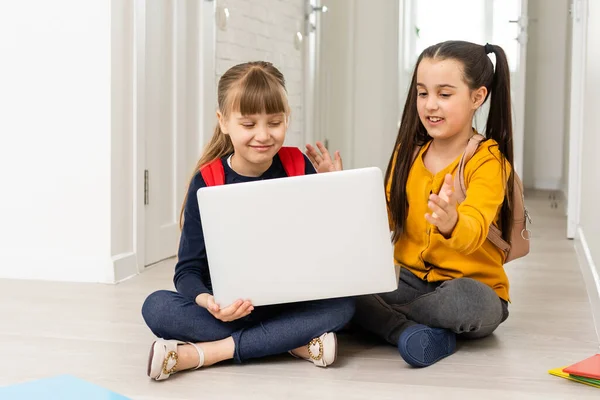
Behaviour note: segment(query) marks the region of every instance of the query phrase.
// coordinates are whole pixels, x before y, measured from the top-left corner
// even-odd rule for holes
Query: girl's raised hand
[[[441,234],[446,237],[449,237],[457,224],[458,218],[457,203],[454,190],[452,175],[447,174],[441,189],[439,195],[431,194],[429,198],[428,206],[432,212],[431,214],[427,213],[425,217],[428,222],[436,226]]]
[[[306,144],[307,156],[313,164],[315,168],[318,173],[330,172],[339,171],[343,170],[343,166],[341,156],[338,150],[334,155],[334,160],[332,160],[328,151],[322,143],[318,141],[316,144],[318,151],[311,144]]]

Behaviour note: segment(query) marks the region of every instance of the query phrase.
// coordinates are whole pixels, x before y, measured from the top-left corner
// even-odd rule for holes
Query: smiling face
[[[481,105],[485,99],[487,92],[485,86],[472,91],[463,78],[462,64],[458,61],[451,59],[440,60],[428,58],[424,58],[418,66],[417,75],[417,109],[419,117],[430,136],[435,139],[448,139],[460,134],[469,135],[472,128],[472,121],[474,113]]]
[[[283,145],[288,124],[288,118],[284,112],[271,114],[263,113],[248,115],[243,115],[238,111],[232,113],[225,119],[222,114],[218,113],[222,131],[230,137],[234,148],[234,159],[232,159],[232,166],[237,173],[249,176],[258,176],[268,169],[275,155]]]
[[[290,110],[283,76],[278,71],[271,68],[252,64],[246,71],[240,71],[239,76],[232,77],[225,80],[221,79],[219,90],[219,110],[217,114],[221,132],[229,137],[233,148],[233,156],[231,160],[231,166],[238,174],[256,177],[260,176],[271,166],[273,158],[282,146],[284,142],[290,114]]]

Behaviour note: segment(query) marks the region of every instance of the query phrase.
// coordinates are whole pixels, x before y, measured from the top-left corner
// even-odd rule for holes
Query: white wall
[[[217,7],[228,8],[230,15],[226,30],[217,29],[216,38],[216,66],[217,80],[229,67],[243,62],[260,60],[271,62],[284,74],[292,113],[290,126],[286,138],[286,145],[304,148],[303,85],[303,57],[302,46],[299,50],[294,47],[294,40],[297,32],[303,32],[304,6],[304,0],[282,0],[278,1],[268,0],[217,0]]]
[[[110,253],[111,193],[110,189],[111,109],[111,11],[109,3],[74,0],[0,2],[0,130],[0,181],[2,185],[0,200],[0,277],[109,282],[114,278]]]
[[[599,155],[600,147],[600,137],[598,130],[597,115],[600,108],[600,2],[593,0],[589,0],[589,8],[587,42],[587,55],[584,100],[584,113],[581,164],[581,198],[580,231],[589,249],[589,255],[594,262],[598,276],[600,274],[600,208],[598,208],[598,198],[600,198],[600,159]]]
[[[144,71],[144,50],[144,8],[136,8],[135,2],[85,2],[73,0],[0,3],[0,109],[2,113],[0,120],[0,178],[4,188],[0,200],[0,278],[17,278],[101,282],[115,282],[137,272],[143,261],[143,215],[137,209],[141,202],[143,153],[135,153],[143,143]],[[229,7],[231,17],[226,31],[218,31],[218,60],[210,57],[215,42],[205,42],[214,28],[213,3],[187,0],[177,4],[193,15],[178,31],[179,39],[209,50],[203,54],[187,53],[187,84],[193,87],[186,98],[185,108],[201,108],[197,118],[184,121],[190,133],[188,158],[198,160],[206,122],[214,122],[214,81],[231,65],[256,58],[274,62],[287,77],[293,116],[287,143],[303,146],[302,50],[293,47],[296,31],[302,31],[303,0],[249,2],[238,0],[223,0],[218,5]]]
[[[568,0],[553,0],[550,7],[547,0],[529,0],[528,10],[530,19],[526,75],[524,181],[526,187],[551,190],[561,189],[563,181],[563,148],[567,145],[565,125],[565,101],[568,97],[566,92],[567,66],[567,54]]]

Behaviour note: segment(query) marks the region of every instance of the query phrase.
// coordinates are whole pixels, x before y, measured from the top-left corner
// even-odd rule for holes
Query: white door
[[[527,0],[406,0],[404,12],[404,40],[400,42],[403,62],[400,73],[400,103],[403,107],[414,66],[419,54],[428,46],[447,40],[465,40],[480,44],[490,43],[501,46],[506,52],[511,72],[511,84],[513,115],[513,139],[515,168],[519,176],[523,176],[525,72],[527,41]],[[475,126],[481,132],[484,128],[489,108],[486,104],[476,115]]]
[[[145,164],[145,265],[149,265],[175,255],[178,236],[176,192],[175,191],[177,154],[175,147],[179,130],[176,121],[177,94],[175,86],[176,82],[175,60],[175,17],[174,0],[146,2],[146,72],[145,103],[146,107]]]
[[[209,136],[210,125],[204,122],[214,117],[214,34],[201,29],[214,17],[214,2],[190,0],[143,1],[145,9],[145,28],[143,54],[137,61],[143,64],[143,102],[141,102],[143,126],[140,133],[144,137],[141,150],[144,179],[143,211],[139,216],[143,221],[143,233],[138,236],[140,243],[139,250],[143,255],[142,265],[147,266],[176,255],[180,233],[179,224],[180,208],[194,167],[199,157],[204,138]]]
[[[321,6],[326,7],[326,13],[316,12],[317,57],[315,103],[315,139],[324,142],[326,147],[331,151],[340,151],[344,160],[345,167],[350,168],[353,163],[351,145],[352,119],[351,121],[354,82],[352,82],[352,72],[354,43],[353,32],[353,14],[355,0],[321,0]]]
[[[586,55],[587,37],[587,20],[588,0],[573,0],[571,10],[572,26],[571,49],[571,70],[569,132],[569,155],[567,211],[568,220],[567,229],[567,237],[571,239],[575,238],[579,224],[581,188],[581,165],[583,121]]]
[[[527,12],[528,0],[494,0],[494,28],[493,43],[502,46],[507,54],[511,71],[511,87],[512,101],[514,113],[513,118],[513,146],[515,171],[523,179],[524,152],[525,118],[526,66],[528,36],[527,31],[529,21]],[[506,26],[506,22],[511,24],[510,28]]]
[[[306,136],[325,142],[330,151],[341,151],[345,169],[378,166],[384,172],[392,152],[397,129],[396,124],[399,112],[397,91],[399,3],[394,1],[380,1],[375,7],[372,0],[320,0],[320,6],[327,7],[327,12],[316,11],[316,58],[314,120],[315,135]]]

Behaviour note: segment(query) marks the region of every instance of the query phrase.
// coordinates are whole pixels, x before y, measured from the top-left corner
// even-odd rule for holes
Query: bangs
[[[230,111],[239,111],[242,115],[267,114],[277,114],[282,113],[289,114],[289,106],[287,96],[285,89],[277,80],[260,69],[254,68],[248,72],[230,92],[230,98],[228,102]]]

